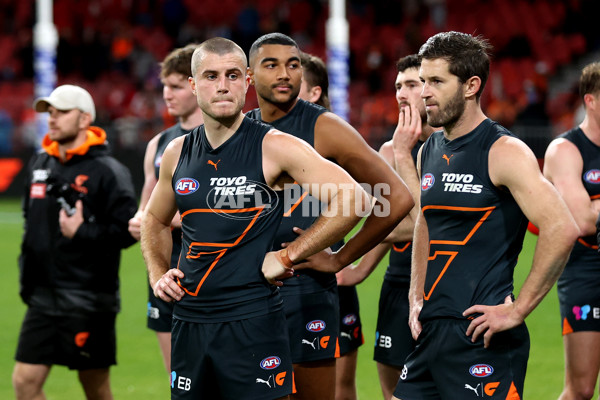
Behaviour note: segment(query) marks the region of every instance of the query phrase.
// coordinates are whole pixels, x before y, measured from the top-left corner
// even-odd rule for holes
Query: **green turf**
[[[112,388],[116,399],[131,399],[136,398],[149,400],[169,398],[169,378],[163,366],[155,336],[145,326],[147,293],[144,267],[138,245],[134,245],[123,253],[121,269],[122,299],[122,311],[119,315],[117,323],[118,351],[118,366],[111,369]],[[18,295],[18,270],[16,262],[22,230],[22,223],[18,201],[0,198],[0,249],[4,273],[0,285],[0,305],[2,312],[0,325],[0,399],[14,399],[10,376],[14,363],[13,358],[19,329],[25,309]],[[532,340],[532,344],[525,390],[525,399],[556,399],[561,391],[563,379],[563,356],[559,314],[555,288],[527,320]],[[358,287],[365,342],[359,351],[359,361],[357,375],[357,385],[360,399],[368,400],[381,398],[375,363],[372,361],[375,325],[379,292],[385,267],[383,263],[365,282]],[[53,368],[45,387],[48,400],[75,400],[84,398],[76,373],[58,365]],[[528,233],[516,272],[516,286],[521,285],[529,269],[536,238]]]

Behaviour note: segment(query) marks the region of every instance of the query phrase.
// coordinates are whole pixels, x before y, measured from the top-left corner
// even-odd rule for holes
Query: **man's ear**
[[[310,96],[310,102],[315,103],[320,99],[322,92],[322,88],[319,86],[315,86],[311,88],[309,92]]]
[[[91,114],[86,112],[82,112],[79,119],[79,129],[87,129],[92,123],[92,119]]]
[[[475,97],[479,90],[480,90],[481,84],[481,78],[477,76],[471,76],[465,83],[465,98],[471,97]]]
[[[247,78],[250,85],[254,85],[255,84],[254,79],[253,72],[251,68],[249,67],[247,67]]]

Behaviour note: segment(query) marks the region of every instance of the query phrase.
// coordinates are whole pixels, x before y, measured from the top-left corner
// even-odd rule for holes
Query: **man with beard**
[[[411,212],[384,241],[364,256],[358,264],[344,269],[338,273],[338,284],[343,287],[360,283],[374,270],[389,250],[389,265],[386,271],[380,294],[379,307],[375,339],[374,359],[376,363],[384,400],[390,400],[401,373],[405,358],[414,348],[415,344],[408,325],[409,309],[408,298],[411,264],[412,242],[416,216],[418,212],[419,181],[415,166],[417,154],[420,148],[433,132],[434,128],[428,125],[424,104],[421,98],[422,84],[419,78],[420,59],[414,54],[399,59],[396,65],[398,71],[395,83],[396,99],[400,110],[398,124],[393,135],[393,139],[383,144],[379,152],[386,161],[394,167],[407,184],[416,204]]]
[[[384,238],[412,208],[413,202],[408,189],[391,167],[368,145],[356,130],[336,115],[317,105],[298,99],[302,78],[300,51],[294,40],[280,33],[271,33],[256,39],[250,50],[250,79],[256,90],[260,108],[247,113],[252,117],[305,140],[321,155],[336,162],[359,182],[368,184],[375,189],[382,189],[379,193],[374,192],[380,202],[375,207],[376,212],[371,213],[356,235],[349,240],[338,252],[326,254],[322,252],[295,268],[309,267],[318,271],[299,271],[281,287],[287,319],[297,392],[294,399],[334,399],[336,342],[339,328],[339,308],[336,290],[336,279],[334,274],[361,256]],[[311,200],[298,191],[290,190],[287,197],[292,198],[285,211],[289,218],[284,218],[274,242],[275,249],[292,240],[299,231],[293,228],[307,229],[318,216],[318,212],[311,212]]]
[[[164,152],[158,181],[152,193],[143,217],[141,245],[155,295],[166,301],[174,301],[172,332],[171,399],[282,399],[292,392],[293,382],[289,341],[281,297],[275,284],[282,284],[277,280],[293,274],[293,264],[343,238],[370,208],[369,196],[344,170],[321,157],[303,141],[243,115],[242,110],[249,84],[246,55],[241,48],[227,38],[212,38],[201,44],[193,53],[191,85],[203,114],[204,124],[188,134],[173,140]],[[325,203],[327,209],[315,224],[286,248],[275,252],[271,251],[273,240],[281,221],[283,204],[279,191],[294,181],[307,185],[311,193]],[[182,251],[178,268],[170,268],[171,248],[171,221],[178,209],[181,215]]]
[[[410,291],[410,327],[418,346],[407,358],[394,394],[395,399],[409,400],[465,398],[472,395],[506,399],[522,398],[529,348],[529,336],[524,320],[545,296],[561,273],[579,231],[563,200],[554,188],[543,176],[531,150],[507,130],[486,117],[481,108],[479,100],[489,73],[489,44],[482,38],[456,32],[444,32],[431,37],[420,49],[421,64],[420,71],[428,124],[443,127],[442,131],[434,132],[421,149],[417,158],[421,181],[420,209],[415,226]],[[540,228],[540,233],[531,269],[516,300],[513,295],[513,275],[528,220]]]

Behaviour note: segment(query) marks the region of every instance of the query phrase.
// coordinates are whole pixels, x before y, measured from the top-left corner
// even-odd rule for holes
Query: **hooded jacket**
[[[67,152],[64,162],[60,160],[58,143],[53,141],[46,135],[42,143],[42,150],[29,162],[23,203],[24,231],[19,262],[20,271],[21,297],[27,305],[48,313],[58,315],[95,312],[118,312],[120,307],[118,273],[121,249],[128,247],[136,241],[128,232],[128,221],[137,211],[137,202],[130,173],[122,164],[110,156],[106,142],[106,133],[101,128],[89,127],[85,144]],[[59,222],[59,209],[74,205],[76,199],[82,199],[84,221],[71,240],[61,234]]]

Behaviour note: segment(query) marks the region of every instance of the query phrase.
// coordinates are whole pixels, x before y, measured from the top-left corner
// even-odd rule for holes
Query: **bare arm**
[[[316,222],[294,241],[287,246],[287,253],[292,262],[303,260],[313,254],[335,243],[344,237],[358,222],[362,217],[370,212],[371,206],[369,197],[363,189],[344,170],[322,157],[311,147],[305,142],[287,134],[273,130],[267,134],[263,141],[263,169],[267,183],[272,187],[281,189],[287,183],[295,181],[308,191],[311,195],[328,204],[327,208]],[[272,275],[266,271],[265,275],[269,280]],[[285,148],[285,152],[280,151]]]
[[[392,247],[392,243],[380,243],[364,255],[361,259],[358,264],[352,264],[344,268],[336,274],[337,282],[339,286],[354,286],[364,281],[376,268]]]
[[[508,188],[526,216],[533,224],[539,227],[540,232],[536,247],[531,269],[514,304],[508,297],[503,305],[493,306],[476,305],[466,310],[462,315],[483,314],[471,322],[467,330],[467,335],[472,335],[473,342],[483,333],[485,347],[487,347],[493,334],[519,325],[541,301],[561,274],[574,243],[579,234],[579,229],[564,202],[556,190],[542,175],[536,160],[530,149],[520,140],[509,137],[502,137],[492,147],[489,154],[489,172],[491,180],[496,186]]]
[[[583,160],[579,151],[573,143],[565,139],[560,138],[552,141],[547,150],[545,155],[544,170],[544,175],[556,188],[565,202],[581,231],[581,236],[588,236],[596,233],[596,228],[595,224],[599,214],[596,202],[591,200],[581,180],[583,169]]]
[[[317,121],[315,128],[315,148],[324,158],[333,159],[353,177],[356,181],[370,185],[378,202],[375,206],[374,210],[365,221],[360,230],[336,253],[332,256],[328,265],[314,265],[321,270],[327,272],[336,272],[357,259],[383,240],[409,211],[413,207],[414,203],[405,184],[389,165],[369,146],[355,129],[333,113],[324,113]]]
[[[154,169],[154,164],[153,159],[157,150],[157,145],[160,135],[157,135],[149,141],[146,148],[143,164],[144,182],[141,194],[139,207],[137,212],[134,217],[129,220],[128,228],[131,235],[139,241],[140,239],[142,218],[144,209],[157,182]]]
[[[183,137],[172,141],[164,152],[159,178],[145,209],[142,222],[141,247],[148,271],[150,284],[156,296],[166,301],[180,300],[183,295],[183,291],[177,284],[174,279],[183,277],[183,273],[177,269],[170,269],[170,260],[172,248],[171,221],[177,210],[174,191],[171,185],[174,170],[177,164],[183,141]]]

